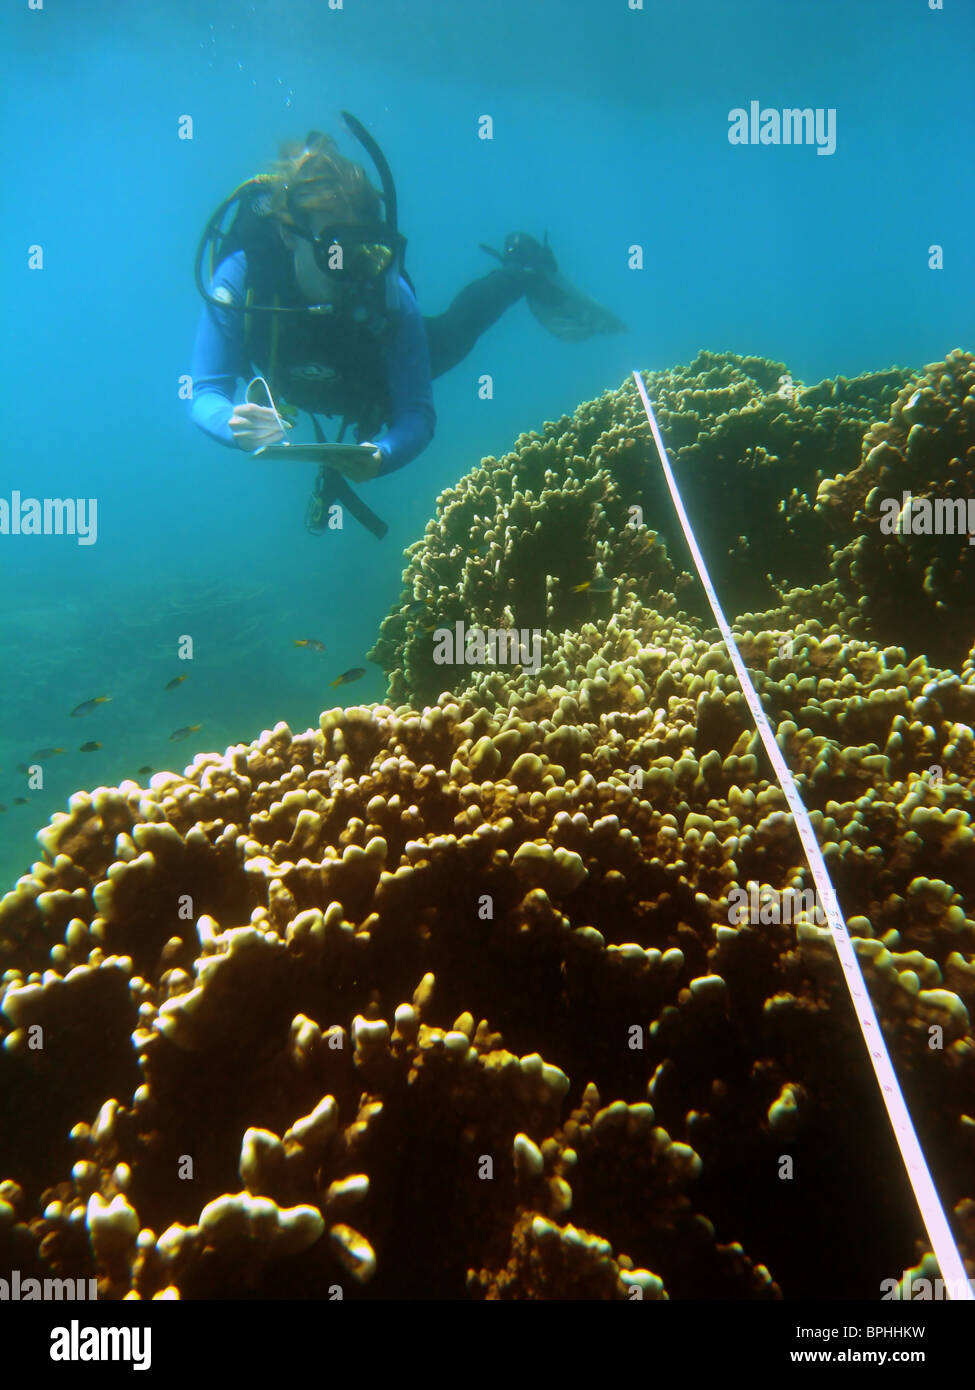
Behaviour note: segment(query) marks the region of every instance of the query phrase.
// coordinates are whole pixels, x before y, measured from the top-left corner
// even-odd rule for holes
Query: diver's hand
[[[377,476],[382,460],[382,453],[371,443],[364,442],[360,445],[357,453],[337,460],[330,457],[328,461],[330,466],[334,468],[352,481],[359,482],[367,481]]]
[[[237,447],[252,452],[280,442],[284,437],[279,417],[273,409],[249,403],[243,403],[235,406],[228,423],[234,435],[234,440]],[[293,427],[289,422],[283,421],[287,428]]]

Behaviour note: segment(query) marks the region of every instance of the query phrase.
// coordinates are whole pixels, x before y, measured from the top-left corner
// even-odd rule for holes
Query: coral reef
[[[448,492],[409,558],[403,604],[385,620],[375,655],[391,675],[386,704],[325,711],[318,728],[295,734],[284,724],[175,772],[76,795],[38,836],[42,857],[0,902],[0,1083],[10,1121],[0,1133],[0,1259],[29,1275],[96,1279],[101,1297],[755,1299],[877,1297],[882,1278],[930,1268],[930,1254],[827,932],[816,919],[805,859],[722,645],[699,609],[635,392],[626,384],[481,465]],[[961,488],[972,463],[972,358],[957,352],[918,378],[896,371],[804,389],[773,362],[703,353],[688,367],[649,377],[659,417],[754,679],[812,818],[921,1140],[969,1257],[973,1224],[975,936],[975,657],[962,582],[971,564],[923,544],[910,555],[877,525],[880,491]],[[540,631],[538,666],[434,661],[434,628],[455,624]],[[925,655],[934,618],[955,671]]]
[[[656,458],[640,398],[629,380],[538,432],[521,436],[503,459],[487,458],[442,494],[423,538],[408,549],[403,602],[386,617],[371,657],[388,671],[390,699],[421,704],[465,685],[465,672],[446,671],[435,663],[432,625],[450,628],[459,620],[486,628],[573,629],[586,620],[604,620],[628,592],[660,607],[666,601],[702,615],[706,611]],[[644,374],[695,530],[726,606],[732,612],[776,599],[780,584],[808,585],[825,579],[824,554],[831,531],[815,506],[818,485],[828,476],[856,468],[864,433],[889,407],[910,375],[897,369],[805,387],[789,378],[783,364],[704,351],[688,366]],[[616,590],[573,592],[593,578],[611,581]],[[429,622],[416,621],[418,604],[431,615]]]
[[[918,503],[949,496],[959,517],[969,501],[975,530],[975,359],[958,350],[918,374],[895,369],[803,388],[776,362],[703,352],[689,366],[645,375],[690,516],[727,611],[766,610],[782,601],[785,590],[816,586],[832,572],[843,631],[950,662],[961,662],[971,644],[975,604],[969,536],[918,533],[886,534],[881,525],[881,502],[910,489]],[[603,621],[631,594],[662,609],[705,616],[704,598],[694,580],[637,393],[629,381],[535,433],[521,436],[503,459],[487,458],[441,496],[423,539],[408,549],[402,602],[386,617],[371,657],[388,671],[390,698],[420,704],[465,687],[469,672],[437,664],[434,632],[460,621],[486,629],[572,630],[587,620]]]
[[[420,711],[382,706],[326,711],[319,729],[295,735],[284,725],[175,773],[78,796],[39,836],[45,855],[0,903],[4,1035],[0,1080],[16,1118],[1,1139],[0,1237],[24,1270],[97,1278],[103,1296],[759,1298],[811,1295],[828,1268],[832,1296],[868,1292],[924,1254],[919,1225],[827,936],[809,917],[735,924],[728,897],[734,884],[802,890],[807,874],[781,791],[769,780],[725,651],[700,626],[630,601],[599,630],[590,623],[553,641],[565,684],[489,671],[494,713],[476,691]],[[793,625],[787,656],[772,628],[742,633],[742,644],[816,824],[920,1134],[950,1202],[970,1201],[975,983],[975,858],[971,851],[975,669],[941,673],[895,649],[842,638],[811,616]],[[782,1155],[791,1155],[804,1181],[779,1181]],[[835,1210],[839,1190],[851,1213],[845,1230]],[[741,1200],[761,1183],[760,1204]]]
[[[901,389],[886,420],[874,422],[864,436],[860,466],[820,483],[815,506],[843,543],[829,565],[845,593],[857,603],[871,635],[881,642],[897,641],[941,660],[954,660],[963,654],[975,631],[975,549],[968,537],[975,534],[975,356],[955,350],[945,361],[928,365],[921,376]],[[950,514],[938,514],[947,501]]]

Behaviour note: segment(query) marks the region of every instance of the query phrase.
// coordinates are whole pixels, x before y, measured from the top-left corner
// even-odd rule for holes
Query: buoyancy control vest
[[[386,375],[386,351],[397,326],[399,311],[361,302],[337,312],[276,317],[245,310],[243,351],[245,366],[261,372],[268,380],[276,399],[313,414],[342,418],[346,425],[356,425],[363,435],[369,438],[392,419],[392,404]],[[285,284],[271,291],[271,298],[282,303],[299,302],[295,293],[293,265],[288,266]],[[254,284],[248,259],[247,298],[265,295],[271,287],[261,283],[262,268],[258,265]]]

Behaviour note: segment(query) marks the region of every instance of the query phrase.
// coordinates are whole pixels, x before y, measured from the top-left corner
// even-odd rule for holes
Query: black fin
[[[577,289],[560,273],[537,276],[526,289],[526,298],[532,313],[547,331],[565,341],[581,341],[595,335],[628,332],[628,327],[609,310]]]

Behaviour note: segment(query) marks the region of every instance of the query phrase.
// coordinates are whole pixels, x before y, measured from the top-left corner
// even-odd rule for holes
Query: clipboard
[[[342,466],[375,454],[375,445],[366,444],[310,443],[294,444],[282,442],[253,451],[253,455],[275,460],[291,460],[297,462],[309,462]]]
[[[321,464],[331,464],[339,468],[362,459],[364,454],[372,455],[375,451],[375,445],[369,443],[361,444],[347,444],[322,442],[294,444],[285,439],[274,444],[263,446],[251,452],[253,457],[261,456],[274,460],[280,459]],[[278,411],[266,379],[259,375],[251,380],[246,389],[245,398],[248,403],[261,405],[272,410],[277,418],[282,433],[286,433],[286,426]]]

